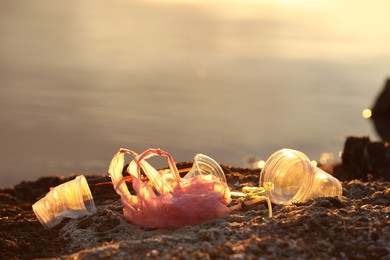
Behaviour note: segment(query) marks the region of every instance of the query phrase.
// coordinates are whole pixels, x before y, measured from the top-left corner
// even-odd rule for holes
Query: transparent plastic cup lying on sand
[[[209,176],[213,176],[218,180],[226,183],[226,178],[224,173],[222,169],[218,163],[216,161],[209,157],[205,155],[201,154],[197,154],[194,158],[194,162],[192,167],[191,170],[182,178],[188,180],[196,176],[201,175],[204,177]]]
[[[76,218],[87,215],[90,215],[96,212],[96,208],[94,203],[93,198],[86,179],[82,174],[73,180],[67,182],[53,188],[46,196],[35,203],[32,207],[35,214],[42,225],[47,228],[51,228],[57,225],[65,218]]]
[[[342,186],[338,179],[318,168],[313,166],[308,158],[304,153],[290,149],[283,149],[276,152],[270,156],[260,174],[260,186],[268,186],[272,185],[273,188],[268,190],[266,194],[274,204],[289,204],[293,203],[304,202],[310,199],[318,197],[332,197],[336,196],[341,197],[342,193]]]

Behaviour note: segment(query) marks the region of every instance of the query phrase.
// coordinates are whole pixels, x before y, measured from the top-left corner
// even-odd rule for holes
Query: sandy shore
[[[47,193],[48,189],[72,178],[49,177],[32,182],[24,182],[12,188],[0,190],[1,219],[0,224],[0,259],[60,258],[67,259],[94,259],[98,258],[131,259],[153,258],[158,259],[256,259],[260,257],[271,258],[311,259],[315,258],[328,259],[332,257],[339,259],[390,259],[390,182],[364,182],[356,180],[343,181],[343,198],[318,198],[305,203],[287,206],[273,205],[274,217],[269,219],[266,203],[232,213],[225,218],[208,221],[198,226],[188,226],[174,230],[156,229],[145,229],[127,222],[123,216],[121,203],[111,184],[95,185],[91,188],[98,210],[96,214],[78,219],[66,220],[52,229],[44,229],[37,220],[31,208],[32,204]],[[259,170],[243,169],[223,166],[231,190],[239,191],[244,186],[258,186]],[[192,163],[180,163],[179,167],[186,167]]]

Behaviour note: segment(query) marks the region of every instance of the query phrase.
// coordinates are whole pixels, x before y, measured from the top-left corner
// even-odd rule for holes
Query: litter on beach
[[[196,154],[192,168],[182,178],[172,156],[167,152],[160,149],[149,149],[140,154],[128,149],[121,148],[114,156],[109,166],[108,173],[115,190],[120,196],[124,210],[124,217],[130,222],[137,225],[150,228],[177,228],[189,225],[194,226],[215,218],[222,218],[228,216],[230,212],[242,209],[266,201],[268,206],[269,217],[272,217],[272,207],[271,202],[275,204],[288,204],[306,201],[313,198],[325,196],[332,197],[341,197],[342,189],[340,182],[332,176],[316,167],[312,166],[306,155],[298,151],[290,149],[282,149],[270,156],[260,174],[259,187],[243,187],[241,191],[230,191],[225,175],[221,167],[214,159],[202,154]],[[96,207],[86,178],[81,175],[72,180],[55,187],[43,198],[33,205],[34,212],[38,219],[44,227],[51,228],[58,224],[65,218],[76,218],[96,213]],[[145,160],[155,156],[167,157],[169,169],[157,170]],[[128,177],[122,176],[124,171],[129,174],[132,186],[136,194],[131,194],[127,185]],[[125,154],[131,155],[133,159],[124,170],[125,164]],[[232,196],[241,198],[239,203],[231,206]],[[142,178],[141,169],[142,169],[147,178]]]

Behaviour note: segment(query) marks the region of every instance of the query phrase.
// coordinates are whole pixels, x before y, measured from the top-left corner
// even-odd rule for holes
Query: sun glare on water
[[[293,4],[305,2],[309,3],[312,1],[304,0],[225,0],[224,3],[237,3],[241,4],[250,3],[267,3],[286,4]],[[202,2],[207,3],[219,3],[219,1],[201,0],[165,0],[165,2],[181,2],[186,3],[184,2],[191,3],[197,3]]]
[[[362,117],[366,119],[367,119],[371,118],[372,114],[372,113],[371,109],[367,109],[369,108],[365,109],[362,111]]]

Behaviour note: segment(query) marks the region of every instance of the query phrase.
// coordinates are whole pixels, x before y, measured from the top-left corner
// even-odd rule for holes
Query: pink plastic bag
[[[146,227],[171,228],[176,228],[188,225],[198,225],[208,220],[227,216],[230,212],[227,206],[231,202],[230,191],[226,183],[219,180],[212,176],[206,176],[200,175],[187,179],[181,178],[172,157],[166,152],[159,149],[149,149],[139,155],[130,150],[124,149],[120,149],[112,160],[109,168],[109,172],[115,189],[121,197],[122,204],[124,205],[124,216],[132,223]],[[152,188],[148,183],[141,180],[140,168],[142,167],[145,172],[153,172],[155,176],[159,176],[154,173],[164,174],[162,172],[158,172],[149,164],[144,160],[153,156],[167,156],[170,170],[170,178],[155,178],[152,182],[155,188],[160,194],[156,194]],[[122,175],[122,171],[124,166],[124,156],[125,152],[135,157],[127,169],[133,180],[133,187],[138,195],[132,195],[129,191]]]

